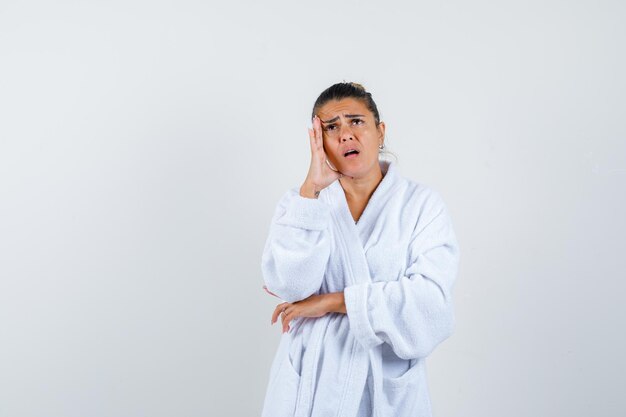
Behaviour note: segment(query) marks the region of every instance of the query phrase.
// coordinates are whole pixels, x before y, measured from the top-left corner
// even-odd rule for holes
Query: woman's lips
[[[351,153],[344,157],[348,159],[353,159],[357,157],[360,154],[358,153]]]

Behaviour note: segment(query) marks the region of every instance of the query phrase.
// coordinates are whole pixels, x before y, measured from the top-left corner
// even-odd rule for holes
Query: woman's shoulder
[[[430,224],[436,219],[445,219],[447,216],[447,208],[440,192],[429,184],[411,179],[405,178],[404,183],[405,196],[402,202],[402,211],[409,226],[411,231],[411,236],[416,237]]]
[[[405,194],[408,201],[421,207],[430,207],[435,208],[445,206],[441,193],[429,184],[411,179],[412,178],[403,178],[404,182]]]

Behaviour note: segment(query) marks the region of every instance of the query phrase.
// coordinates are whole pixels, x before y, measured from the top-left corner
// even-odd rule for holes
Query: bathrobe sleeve
[[[330,240],[328,232],[331,215],[329,206],[318,199],[308,198],[300,196],[299,187],[290,189],[280,200],[271,221],[269,233],[263,252],[261,266],[263,278],[268,290],[287,302],[293,302],[302,300],[318,292],[321,287],[330,254]]]
[[[367,349],[387,342],[398,357],[405,359],[421,358],[429,355],[433,349],[452,334],[454,326],[454,313],[452,295],[453,285],[457,275],[460,252],[449,214],[439,194],[432,190],[410,239],[409,254],[410,262],[405,274],[398,279],[387,280],[374,277],[373,281],[349,286],[344,289],[345,302],[351,330],[359,342]]]

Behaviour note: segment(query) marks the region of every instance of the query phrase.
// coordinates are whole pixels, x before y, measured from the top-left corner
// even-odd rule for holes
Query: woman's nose
[[[342,142],[346,141],[347,140],[351,140],[353,139],[353,135],[351,129],[347,126],[342,126],[340,132],[340,138]]]

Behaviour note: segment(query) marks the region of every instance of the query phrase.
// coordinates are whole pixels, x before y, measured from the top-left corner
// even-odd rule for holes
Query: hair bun
[[[354,82],[350,82],[351,85],[363,91],[366,91],[365,87],[361,84]]]

